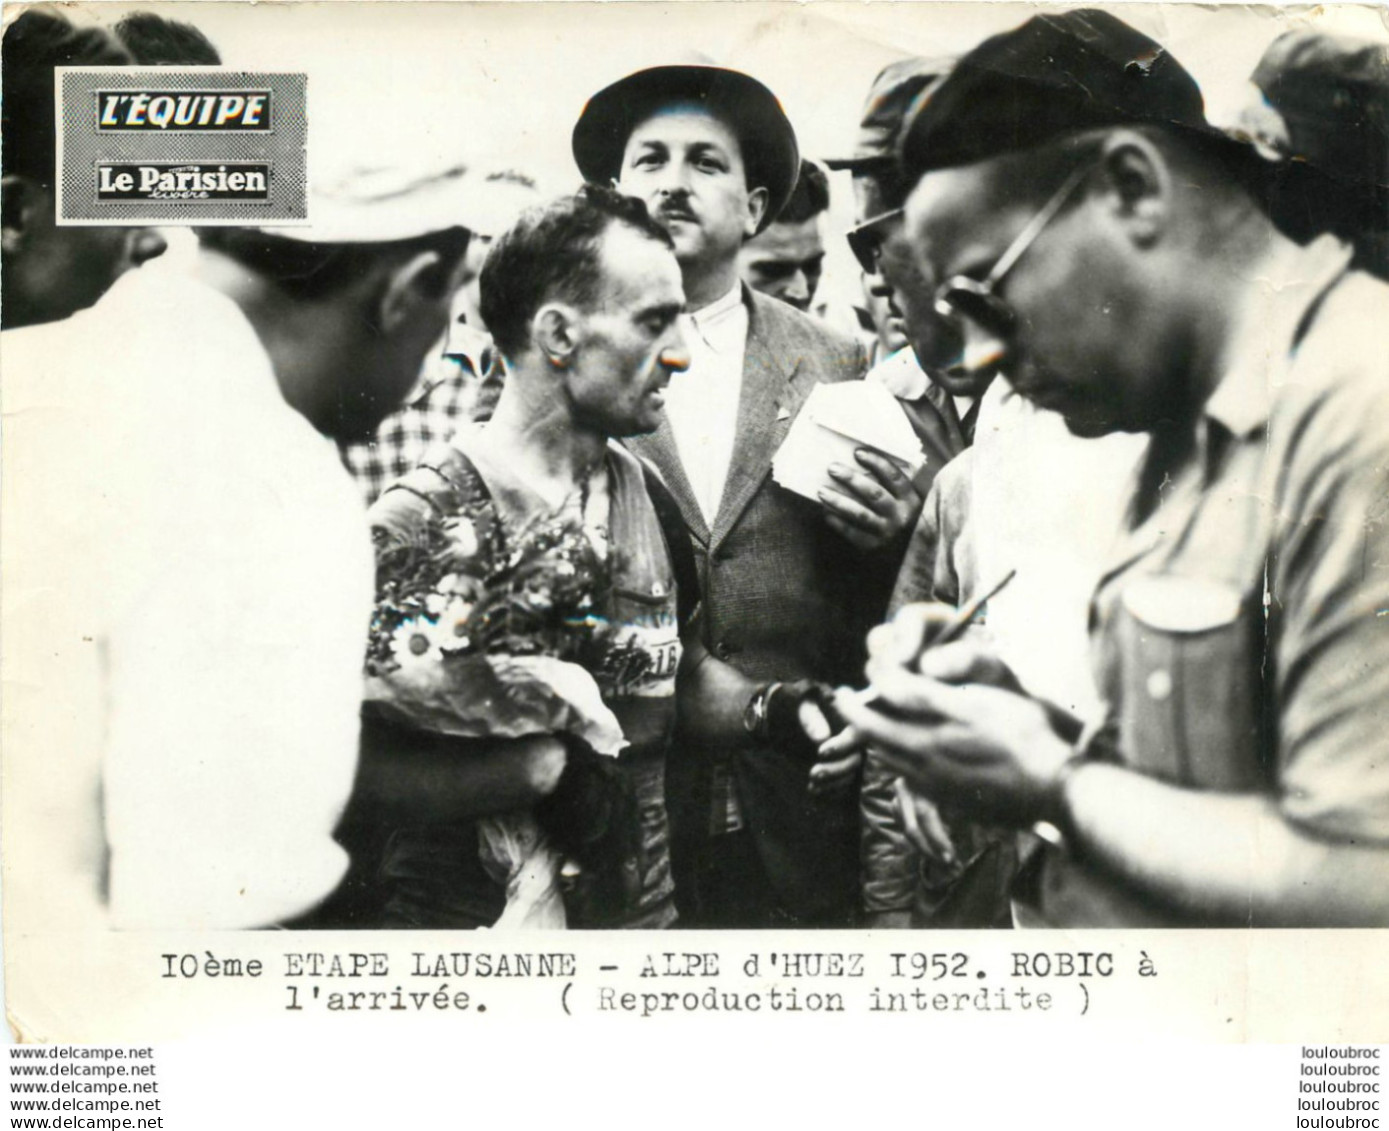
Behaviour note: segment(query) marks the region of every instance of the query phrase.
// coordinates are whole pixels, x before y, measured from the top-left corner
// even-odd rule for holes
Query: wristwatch
[[[762,686],[755,690],[749,699],[743,713],[743,726],[747,733],[759,741],[766,741],[770,738],[768,723],[768,707],[771,696],[781,684],[773,682]]]

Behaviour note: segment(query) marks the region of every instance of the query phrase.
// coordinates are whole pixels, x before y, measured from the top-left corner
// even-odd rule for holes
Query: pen
[[[927,649],[955,641],[975,618],[987,602],[1003,590],[1017,576],[1014,568],[983,594],[968,603],[943,624],[939,631],[925,638],[907,666],[910,670],[914,670]],[[871,685],[858,693],[865,706],[876,706],[879,698]]]
[[[915,666],[926,649],[954,641],[958,638],[988,602],[1005,588],[1016,576],[1017,570],[1013,569],[1001,578],[992,588],[963,607],[942,626],[940,630],[929,638],[924,640],[920,649],[913,658],[911,666]]]

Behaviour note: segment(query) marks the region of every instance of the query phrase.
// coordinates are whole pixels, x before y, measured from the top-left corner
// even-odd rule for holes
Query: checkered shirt
[[[372,441],[339,445],[340,455],[369,507],[389,484],[414,469],[428,449],[451,438],[459,424],[473,419],[478,406],[481,376],[493,354],[488,350],[476,360],[466,355],[449,353],[432,357],[425,365],[421,379],[404,405],[384,419]]]

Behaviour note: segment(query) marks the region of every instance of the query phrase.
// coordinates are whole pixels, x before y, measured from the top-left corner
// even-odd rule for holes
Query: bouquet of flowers
[[[547,732],[575,735],[598,755],[614,758],[626,744],[619,722],[601,698],[600,682],[645,660],[642,651],[623,647],[613,626],[598,612],[611,586],[614,547],[603,560],[577,521],[561,513],[538,516],[520,530],[503,533],[489,499],[463,500],[458,510],[412,530],[407,539],[393,540],[378,530],[378,594],[369,635],[366,665],[368,709],[420,729],[457,736],[512,738]],[[564,856],[530,814],[512,814],[481,822],[483,864],[508,886],[508,907],[497,926],[564,926],[558,879]],[[614,763],[607,774],[617,782]]]

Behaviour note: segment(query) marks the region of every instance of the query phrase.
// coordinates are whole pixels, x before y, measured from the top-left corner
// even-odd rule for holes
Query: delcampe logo
[[[57,69],[58,223],[85,225],[274,225],[307,223],[307,77],[302,74],[251,73],[218,67],[190,68],[91,67]]]

